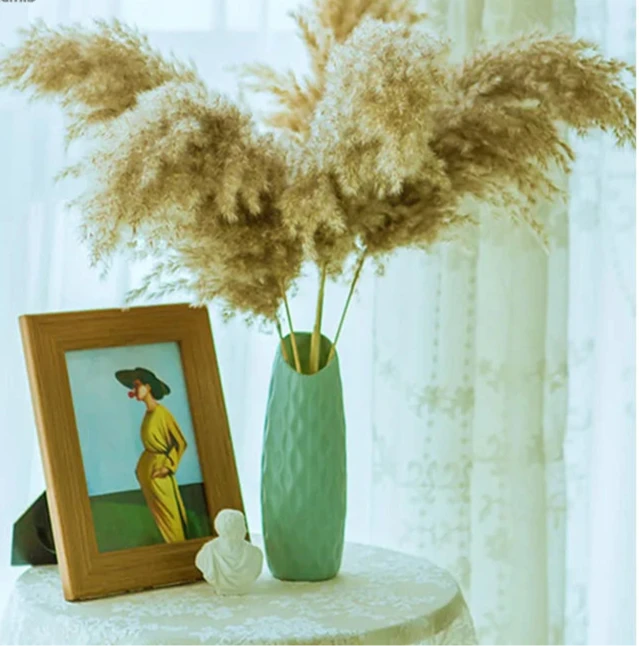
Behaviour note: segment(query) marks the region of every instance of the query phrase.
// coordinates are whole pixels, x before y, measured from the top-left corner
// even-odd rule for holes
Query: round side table
[[[71,603],[64,601],[57,566],[39,566],[26,571],[16,582],[0,625],[0,642],[10,644],[368,644],[473,644],[476,639],[470,614],[457,584],[450,574],[427,561],[376,547],[347,543],[341,572],[334,580],[318,583],[282,582],[271,577],[266,568],[248,595],[239,597],[220,597],[204,582],[89,601]]]

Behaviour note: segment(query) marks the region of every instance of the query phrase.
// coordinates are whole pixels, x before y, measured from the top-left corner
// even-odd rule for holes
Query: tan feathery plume
[[[280,285],[290,286],[299,273],[302,257],[302,243],[284,223],[271,195],[280,193],[285,177],[284,156],[269,136],[255,135],[249,117],[221,97],[210,97],[201,83],[169,83],[140,95],[135,107],[100,128],[96,145],[84,160],[69,171],[89,178],[87,191],[72,204],[84,213],[83,232],[96,262],[106,261],[119,249],[126,245],[138,254],[162,259],[142,289],[134,294],[164,295],[167,289],[188,289],[202,302],[220,298],[233,310],[274,321],[281,301]],[[162,270],[172,278],[160,287]]]
[[[570,171],[574,156],[562,128],[568,125],[582,135],[594,128],[613,132],[620,144],[635,144],[635,89],[624,82],[624,75],[634,75],[634,68],[621,61],[603,58],[595,45],[581,40],[575,41],[564,35],[548,36],[534,34],[521,37],[503,45],[479,50],[456,70],[450,102],[437,110],[435,118],[437,126],[431,145],[438,157],[444,161],[455,193],[463,193],[508,209],[514,216],[523,219],[543,238],[543,225],[531,219],[531,206],[543,199],[552,199],[561,192],[553,180],[553,168]]]
[[[350,198],[365,196],[380,198],[399,193],[405,183],[424,178],[436,186],[447,186],[449,182],[443,163],[428,146],[435,126],[434,117],[437,107],[448,99],[450,70],[447,62],[448,52],[446,43],[434,38],[427,32],[400,24],[383,22],[366,18],[343,45],[335,46],[327,70],[327,84],[311,127],[306,156],[309,164],[317,164],[321,170],[335,177],[342,192]]]
[[[330,31],[338,43],[344,42],[358,25],[367,17],[388,23],[394,23],[412,25],[426,20],[426,14],[417,10],[417,3],[413,0],[314,0],[311,13],[322,27]]]
[[[176,60],[167,60],[152,49],[146,36],[116,20],[109,22],[96,19],[94,30],[76,26],[48,27],[42,20],[37,20],[28,28],[21,31],[22,41],[15,49],[4,52],[0,59],[0,85],[10,86],[23,91],[29,90],[37,98],[56,98],[66,110],[69,117],[68,138],[80,137],[90,126],[118,116],[135,105],[137,95],[171,81],[191,82],[197,78],[192,68]]]
[[[290,132],[303,138],[307,135],[313,116],[315,107],[323,95],[326,78],[326,68],[333,46],[344,42],[362,19],[369,17],[385,22],[411,25],[423,22],[427,16],[416,9],[417,0],[314,0],[310,6],[300,8],[290,14],[298,26],[298,33],[306,48],[311,67],[311,74],[298,79],[292,71],[282,74],[265,65],[249,65],[242,69],[241,79],[243,87],[254,92],[266,93],[274,99],[278,108],[265,118],[266,123],[275,128]]]

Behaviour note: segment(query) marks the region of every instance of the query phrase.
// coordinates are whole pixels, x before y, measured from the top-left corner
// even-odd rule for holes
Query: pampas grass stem
[[[324,264],[321,270],[315,321],[311,339],[309,369],[311,374],[318,372],[320,366],[321,332],[321,324],[323,312],[323,307],[325,288],[327,273],[326,265]]]
[[[335,354],[337,344],[353,294],[366,258],[367,250],[365,249],[362,253],[358,261],[354,275],[343,311],[339,323],[335,338],[331,347],[327,361],[327,365],[331,361]]]
[[[282,328],[278,318],[276,324],[277,331],[280,339],[281,350],[285,361],[290,365],[291,365],[289,356],[286,347],[284,340]]]
[[[286,313],[288,323],[290,331],[291,343],[293,351],[294,358],[295,368],[297,372],[302,373],[298,350],[295,336],[293,323],[290,309],[288,301],[285,290],[281,287],[281,291]]]

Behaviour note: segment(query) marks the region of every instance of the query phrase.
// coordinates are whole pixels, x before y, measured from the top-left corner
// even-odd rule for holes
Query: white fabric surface
[[[91,601],[70,603],[63,600],[57,566],[44,566],[28,570],[17,582],[0,628],[0,642],[8,644],[416,644],[476,644],[472,621],[458,586],[447,572],[424,560],[368,546],[347,544],[342,568],[337,578],[322,583],[295,583],[278,581],[264,571],[247,596],[219,598],[205,582]]]
[[[578,157],[569,207],[551,207],[551,255],[545,258],[526,235],[507,227],[483,227],[469,255],[452,248],[427,256],[399,253],[383,278],[365,274],[343,331],[340,353],[347,417],[349,478],[347,536],[352,541],[377,542],[425,556],[447,567],[460,582],[472,608],[481,641],[488,643],[628,643],[634,639],[635,449],[635,283],[634,154],[613,150],[610,139],[597,136],[577,143]],[[0,604],[17,572],[7,567],[11,523],[44,486],[16,317],[21,313],[117,306],[136,275],[127,264],[117,263],[107,281],[99,281],[76,242],[73,220],[61,209],[65,193],[51,181],[63,158],[62,126],[57,111],[0,93],[0,334],[3,341],[0,381],[0,443],[12,451],[0,470],[0,488],[11,493],[0,505]],[[285,13],[297,3],[291,0],[38,0],[0,5],[0,42],[15,40],[14,29],[39,16],[52,23],[116,15],[150,31],[153,45],[195,61],[212,88],[236,92],[229,65],[256,60],[302,71],[307,64]],[[533,26],[571,31],[602,42],[607,52],[634,61],[634,1],[625,0],[427,0],[423,5],[452,39],[458,56],[467,52],[482,38],[501,39]],[[275,339],[235,322],[224,326],[214,316],[213,327],[249,525],[260,527],[259,482],[262,425]],[[311,276],[292,305],[297,329],[311,329],[316,282]],[[346,294],[343,286],[330,286],[325,307],[326,333],[332,335]]]

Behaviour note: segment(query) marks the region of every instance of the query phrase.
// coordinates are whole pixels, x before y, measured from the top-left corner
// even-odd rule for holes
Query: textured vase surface
[[[273,367],[266,413],[263,444],[261,497],[263,537],[268,568],[277,579],[297,581],[318,581],[332,578],[338,573],[342,559],[346,510],[346,447],[345,424],[341,379],[337,355],[317,373],[312,375],[298,373],[287,363],[278,347]],[[310,344],[310,333],[295,333],[303,370],[306,371]],[[325,365],[331,342],[322,336],[321,365]],[[285,341],[289,358],[293,356],[290,341],[289,337]]]

